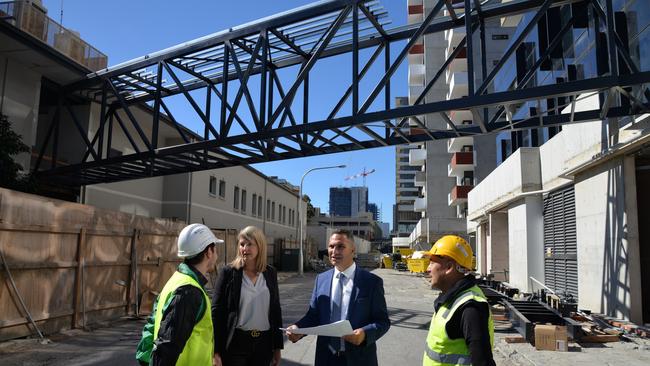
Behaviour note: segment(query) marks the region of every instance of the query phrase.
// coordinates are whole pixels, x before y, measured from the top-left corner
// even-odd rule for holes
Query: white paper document
[[[289,331],[295,334],[312,335],[322,336],[337,337],[341,337],[345,335],[353,334],[353,330],[349,321],[350,320],[341,320],[336,322],[316,327],[302,328],[290,329]],[[279,328],[284,331],[287,331],[287,328]]]

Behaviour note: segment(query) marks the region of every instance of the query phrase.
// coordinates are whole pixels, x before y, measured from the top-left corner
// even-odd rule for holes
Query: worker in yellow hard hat
[[[494,327],[489,305],[485,296],[477,284],[472,272],[474,268],[474,258],[472,248],[465,239],[455,235],[445,235],[436,242],[427,253],[431,262],[428,267],[431,277],[431,287],[440,289],[441,293],[434,303],[434,310],[423,357],[423,365],[495,365],[492,353],[494,341]]]

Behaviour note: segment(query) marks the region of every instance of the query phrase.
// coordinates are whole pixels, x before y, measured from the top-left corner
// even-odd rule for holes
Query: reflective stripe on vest
[[[462,365],[471,365],[471,360],[469,355],[453,354],[445,354],[437,353],[430,349],[427,344],[426,349],[426,354],[431,360],[436,361],[443,364]]]
[[[212,366],[213,353],[214,349],[214,336],[210,300],[205,291],[202,287],[194,278],[189,275],[176,271],[168,281],[159,295],[158,302],[159,305],[156,310],[154,331],[153,338],[157,339],[164,311],[170,298],[179,287],[189,285],[196,287],[200,289],[204,297],[205,310],[203,315],[194,326],[191,334],[177,360],[176,365],[186,366]]]
[[[447,334],[446,329],[446,325],[457,309],[467,302],[472,300],[487,303],[485,296],[481,290],[477,286],[473,286],[459,294],[451,304],[444,304],[433,314],[431,323],[425,346],[425,350],[423,361],[423,366],[442,365],[471,365],[471,358],[469,353],[469,349],[463,338],[455,339],[450,339]],[[493,346],[494,334],[493,329],[493,322],[491,314],[489,312],[488,325],[491,346]]]

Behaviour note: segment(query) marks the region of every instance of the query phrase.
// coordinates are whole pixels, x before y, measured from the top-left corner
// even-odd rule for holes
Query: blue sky
[[[238,25],[311,3],[307,0],[284,0],[280,1],[258,0],[232,1],[185,0],[181,2],[162,0],[115,0],[107,1],[63,0],[63,25],[68,28],[80,32],[82,38],[108,56],[110,66]],[[377,170],[365,180],[369,190],[369,199],[382,208],[382,221],[392,223],[392,208],[395,198],[395,172],[394,147],[374,149],[289,160],[253,165],[267,175],[277,175],[297,185],[303,173],[309,168],[321,166],[346,164],[348,168],[313,172],[305,179],[304,192],[312,198],[312,202],[327,213],[330,186],[362,185],[362,178],[345,182],[344,178],[361,172],[364,168]],[[318,89],[310,87],[310,119],[316,120],[327,114],[340,96],[339,88],[350,78],[337,78],[341,68],[345,68],[344,75],[349,76],[350,65],[343,59],[323,63],[310,81],[310,85],[318,85]],[[388,11],[392,23],[388,28],[404,25],[406,21],[406,0],[381,0],[382,4]],[[404,62],[392,80],[391,97],[407,95],[407,82],[406,65]],[[176,117],[193,129],[201,129],[198,118],[189,107],[179,115],[174,111]],[[59,22],[61,0],[43,0],[49,16]],[[361,86],[361,102],[370,91],[372,77],[380,78],[379,69],[372,68],[368,75],[369,82]],[[404,43],[392,45],[392,54],[394,58],[400,51]],[[369,57],[366,51],[359,56],[363,59]]]

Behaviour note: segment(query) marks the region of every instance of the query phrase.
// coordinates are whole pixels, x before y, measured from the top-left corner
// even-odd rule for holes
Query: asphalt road
[[[424,279],[413,274],[401,273],[393,270],[379,269],[373,271],[383,278],[386,299],[391,321],[391,329],[378,341],[378,355],[380,365],[421,365],[425,340],[431,315],[430,307],[436,295],[433,291],[428,289]],[[305,278],[294,277],[285,281],[280,290],[283,303],[283,320],[289,324],[301,317],[306,311],[315,276],[309,273]],[[283,353],[284,365],[313,365],[316,342],[316,336],[307,336],[295,344],[287,342]]]
[[[140,320],[120,320],[107,327],[97,328],[89,332],[77,330],[67,331],[51,337],[52,343],[43,346],[34,340],[18,340],[0,344],[0,363],[4,366],[48,365],[52,366],[75,365],[134,365],[134,353],[144,321]],[[387,302],[392,324],[388,333],[379,340],[379,357],[381,365],[420,365],[424,343],[431,314],[430,309],[436,294],[427,288],[424,279],[413,274],[401,273],[391,270],[375,270],[383,278]],[[315,277],[314,273],[309,273],[302,277],[288,277],[281,281],[280,288],[284,322],[287,326],[300,318],[307,309]],[[283,366],[313,365],[316,340],[315,336],[309,336],[294,344],[287,341],[283,353]]]
[[[51,336],[52,343],[43,346],[34,340],[19,340],[0,343],[0,366],[30,366],[35,365],[62,366],[75,365],[126,366],[135,364],[134,353],[144,321],[123,319],[106,326],[97,328],[89,332],[74,330]],[[425,340],[431,316],[433,302],[438,293],[430,289],[425,279],[419,275],[386,269],[378,269],[373,272],[383,278],[387,304],[392,324],[389,332],[378,341],[379,364],[385,366],[400,366],[421,365]],[[650,341],[637,339],[632,341],[590,345],[570,344],[570,352],[537,351],[529,344],[506,344],[502,338],[509,334],[509,322],[497,324],[494,355],[497,365],[556,365],[560,366],[597,365],[650,365]],[[304,314],[308,305],[315,277],[313,273],[302,277],[282,275],[280,281],[280,293],[285,326],[291,324]],[[285,341],[282,366],[313,365],[316,337],[309,336],[294,344]]]

